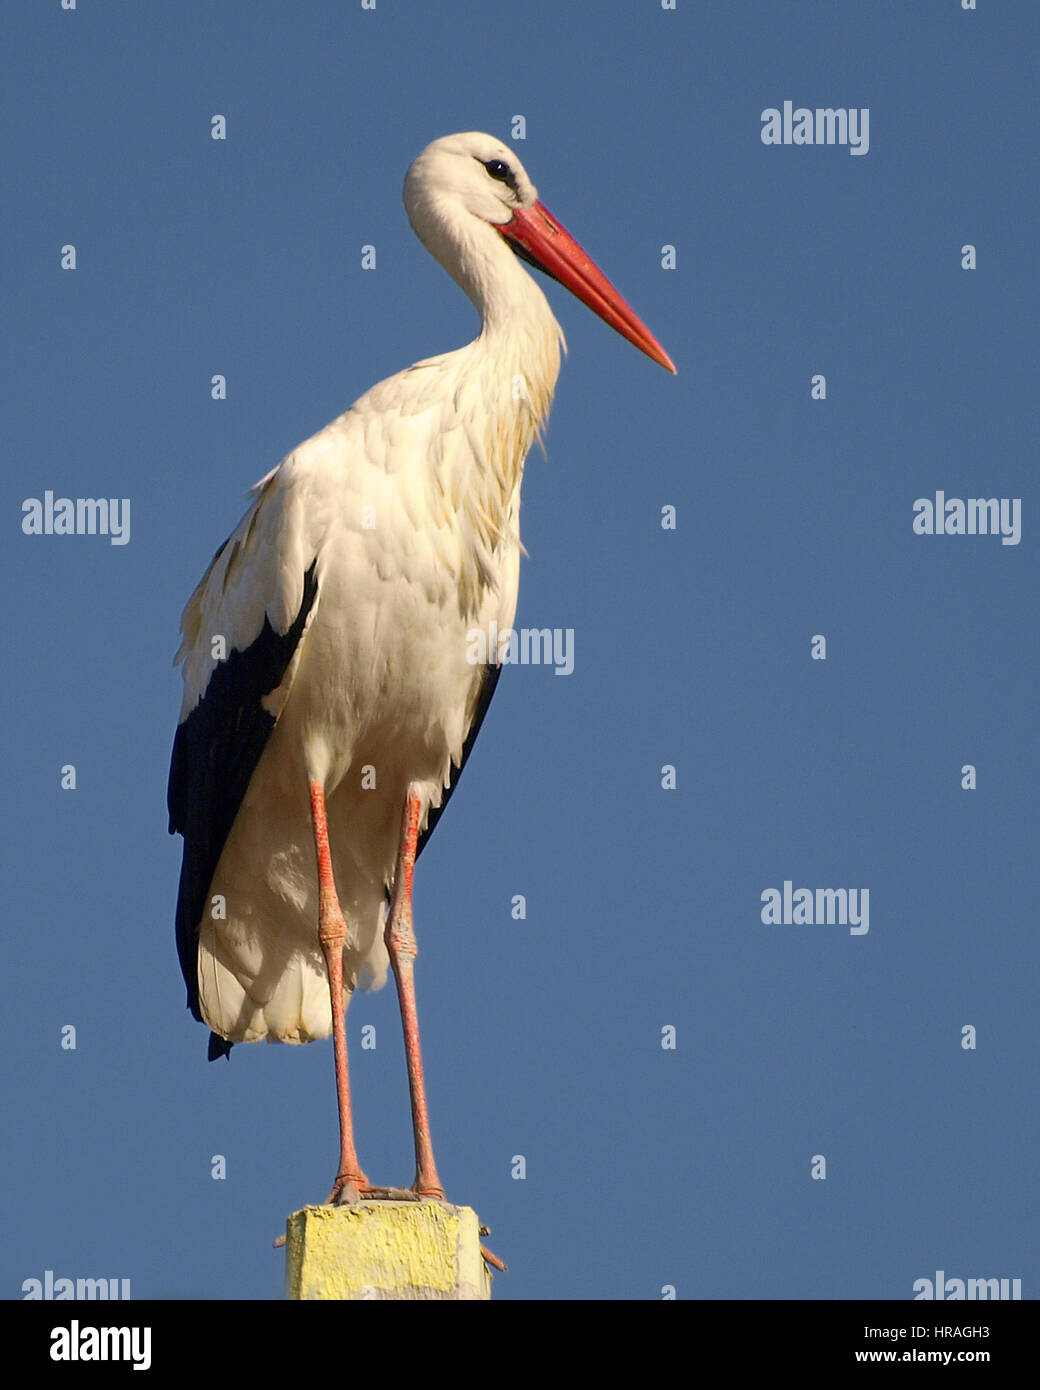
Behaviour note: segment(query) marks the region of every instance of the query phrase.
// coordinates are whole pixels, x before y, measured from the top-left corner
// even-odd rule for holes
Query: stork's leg
[[[350,1201],[353,1195],[347,1189],[353,1188],[356,1192],[368,1187],[368,1182],[360,1167],[354,1145],[345,1026],[342,952],[347,933],[334,882],[329,844],[325,799],[322,786],[313,780],[309,785],[319,884],[319,937],[327,965],[332,1013],[341,1146],[338,1173],[326,1204],[338,1203],[344,1196]]]
[[[414,962],[417,952],[412,916],[412,879],[417,846],[421,801],[419,795],[409,786],[405,804],[392,900],[385,935],[385,939],[396,980],[401,1011],[409,1078],[417,1170],[413,1190],[423,1196],[443,1198],[444,1194],[434,1162],[425,1094],[414,986]]]

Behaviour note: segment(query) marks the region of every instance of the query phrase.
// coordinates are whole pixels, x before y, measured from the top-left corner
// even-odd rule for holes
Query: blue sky
[[[476,1207],[511,1272],[495,1281],[495,1298],[805,1298],[909,1298],[919,1277],[1021,1277],[1024,1298],[1037,1296],[1036,802],[1036,181],[1031,126],[1040,13],[1032,3],[721,3],[422,3],[81,3],[69,14],[54,0],[8,13],[3,104],[14,201],[0,234],[10,277],[5,339],[6,879],[2,1296],[44,1274],[130,1278],[134,1297],[280,1298],[285,1256],[270,1247],[289,1212],[328,1192],[337,1151],[331,1047],[236,1047],[229,1064],[206,1065],[206,1031],[186,1013],[172,934],[181,842],[166,836],[165,784],[181,686],[171,666],[182,604],[243,508],[243,490],[379,379],[474,335],[474,310],[413,238],[400,199],[404,169],[428,140],[458,130],[527,131],[517,150],[546,203],[613,279],[679,366],[671,379],[553,284],[547,290],[570,343],[545,444],[525,475],[520,625],[574,629],[574,674],[525,665],[506,670],[465,778],[417,871],[418,990],[434,1143],[449,1197]],[[407,1088],[393,988],[354,999],[348,1017],[360,1157],[371,1177],[407,1183],[413,1173]],[[55,495],[130,498],[131,541],[22,534],[23,502]],[[794,105],[870,110],[870,149],[763,145],[761,112]],[[761,922],[763,891],[797,887],[869,889],[869,930]],[[915,500],[1020,498],[1022,537],[914,534]],[[210,399],[212,374],[227,375],[228,400]]]

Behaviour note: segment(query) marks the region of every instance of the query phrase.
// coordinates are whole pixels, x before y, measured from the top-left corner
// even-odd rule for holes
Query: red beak
[[[655,361],[674,373],[675,366],[660,344],[577,242],[538,200],[532,207],[516,209],[511,220],[503,224],[492,224],[523,258],[561,283],[615,330]]]

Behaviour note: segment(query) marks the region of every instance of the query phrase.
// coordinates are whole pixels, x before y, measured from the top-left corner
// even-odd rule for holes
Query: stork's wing
[[[418,840],[416,858],[420,854],[444,811],[455,788],[471,752],[497,685],[503,667],[499,664],[485,666],[483,679],[478,696],[474,716],[464,743],[459,764],[452,766],[449,783],[445,791],[440,805],[430,811],[426,826]]]
[[[307,554],[303,538],[294,527],[287,502],[289,469],[285,464],[256,486],[256,499],[238,527],[220,549],[187,606],[182,620],[183,640],[177,659],[184,666],[185,698],[173,748],[168,790],[170,832],[184,834],[184,848],[176,920],[177,947],[191,1013],[200,1020],[197,969],[198,931],[212,879],[251,778],[289,694],[302,649],[302,640],[317,608],[319,589],[316,557]],[[211,1034],[210,1058],[230,1051],[230,1045]]]

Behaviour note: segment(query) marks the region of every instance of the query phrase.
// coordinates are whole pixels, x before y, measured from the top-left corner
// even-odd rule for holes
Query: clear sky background
[[[779,4],[700,0],[491,5],[480,0],[277,3],[51,1],[7,7],[2,95],[11,188],[3,226],[4,316],[5,872],[1,1296],[42,1275],[129,1278],[135,1298],[281,1298],[285,1215],[327,1194],[338,1156],[331,1047],[236,1047],[229,1063],[206,1064],[206,1032],[186,1011],[172,933],[182,841],[167,837],[164,793],[181,683],[172,666],[181,608],[257,479],[377,380],[474,336],[474,310],[412,236],[399,196],[406,166],[429,140],[458,130],[527,131],[516,147],[543,199],[612,278],[677,362],[671,379],[552,283],[543,283],[570,342],[542,458],[532,453],[525,480],[519,624],[574,629],[575,673],[508,668],[463,781],[417,870],[418,989],[435,1149],[450,1199],[475,1206],[511,1272],[495,1280],[495,1298],[769,1298],[910,1298],[919,1277],[1020,1277],[1026,1299],[1040,1292],[1037,1231],[1037,266],[1036,70],[1040,9],[1029,0]],[[413,1171],[406,1076],[393,987],[353,1001],[348,1017],[360,1158],[373,1179],[407,1184]],[[762,145],[761,112],[784,103],[870,109],[870,150]],[[23,501],[56,495],[131,498],[131,541],[21,534]],[[1021,499],[1022,538],[914,535],[913,502],[935,495]],[[870,889],[869,931],[761,923],[762,892],[794,886]],[[210,399],[213,374],[227,375],[228,400]]]

